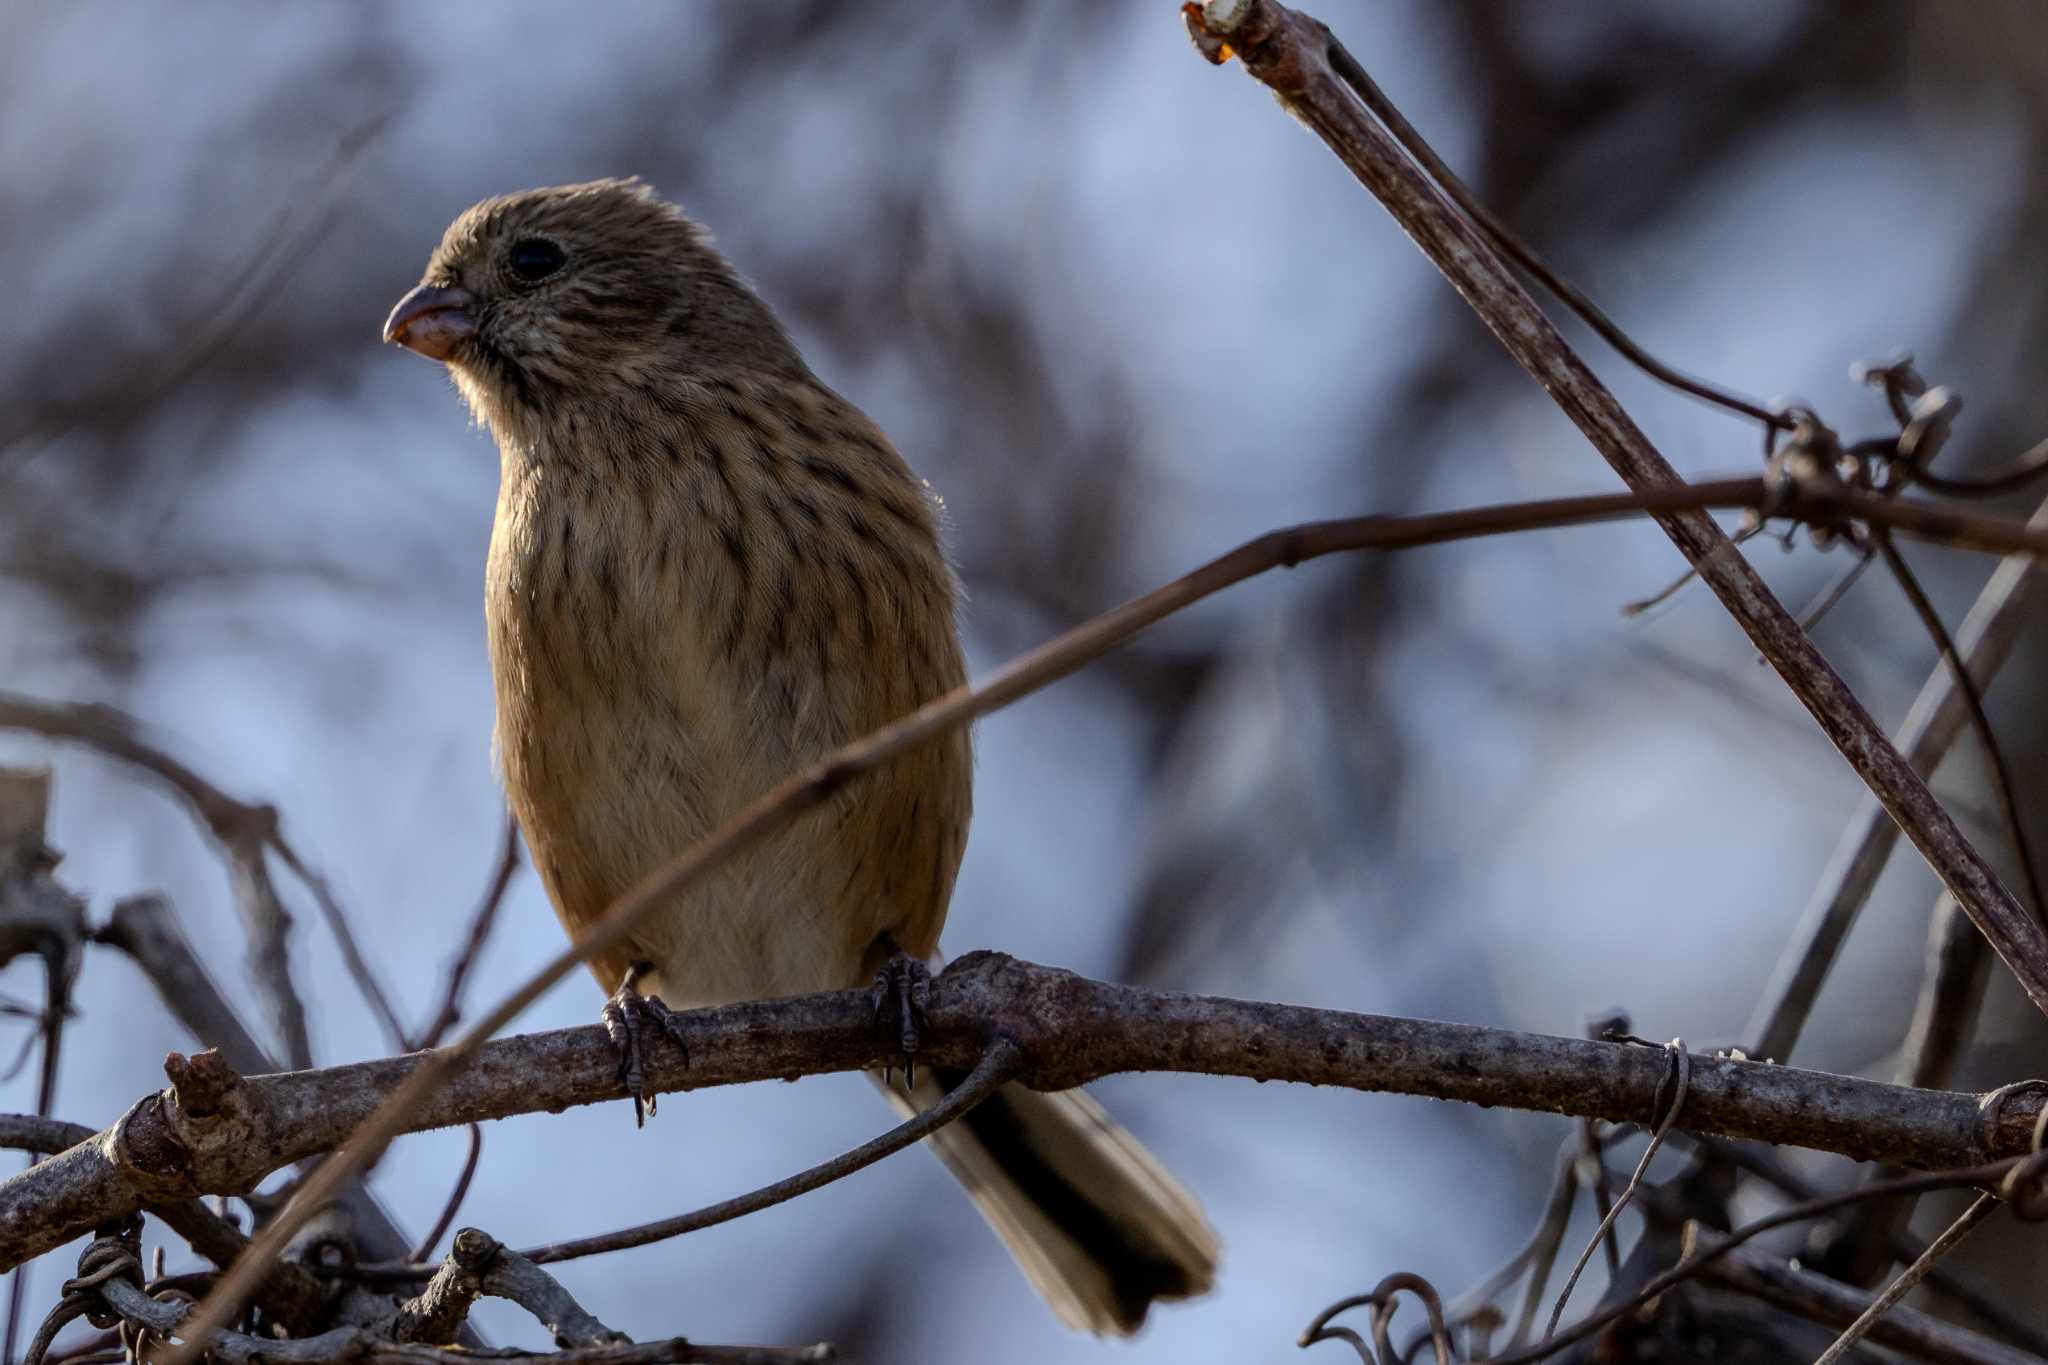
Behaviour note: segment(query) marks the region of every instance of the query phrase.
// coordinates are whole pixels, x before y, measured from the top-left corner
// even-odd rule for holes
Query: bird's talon
[[[899,1027],[898,1044],[904,1064],[906,1086],[914,1084],[914,1057],[920,1046],[919,1028],[924,1021],[930,998],[930,969],[923,961],[896,948],[876,972],[872,994],[876,1021],[881,1024],[892,1011]],[[893,1067],[885,1067],[885,1082],[891,1078]]]
[[[601,1010],[600,1020],[618,1057],[617,1078],[621,1087],[633,1101],[636,1127],[643,1126],[646,1118],[657,1113],[657,1096],[647,1091],[646,1068],[650,1024],[668,1037],[682,1050],[685,1066],[689,1059],[686,1033],[681,1017],[657,996],[640,994],[636,984],[646,969],[636,966]]]

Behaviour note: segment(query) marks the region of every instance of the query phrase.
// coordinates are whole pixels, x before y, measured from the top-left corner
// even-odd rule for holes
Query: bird
[[[495,696],[494,751],[508,799],[555,911],[572,936],[647,875],[795,771],[964,683],[957,579],[942,542],[942,504],[873,422],[814,375],[778,318],[683,210],[636,177],[530,190],[478,202],[448,225],[419,282],[388,315],[384,338],[439,362],[500,455],[500,485],[485,571],[486,627]],[[626,945],[591,959],[637,1115],[641,1059],[677,1010],[874,984],[912,1034],[972,818],[972,742],[960,729],[884,767],[646,919]],[[1099,1336],[1135,1333],[1155,1301],[1196,1297],[1214,1286],[1219,1238],[1186,1188],[1083,1092],[1038,1093],[1013,1082],[928,1139],[1060,1319]],[[876,1077],[904,1113],[935,1105],[960,1074],[905,1067]]]

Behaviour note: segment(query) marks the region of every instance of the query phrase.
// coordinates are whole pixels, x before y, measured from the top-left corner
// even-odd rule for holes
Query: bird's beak
[[[391,312],[384,329],[384,339],[436,360],[447,362],[461,343],[475,333],[474,296],[460,288],[422,284],[406,295]]]

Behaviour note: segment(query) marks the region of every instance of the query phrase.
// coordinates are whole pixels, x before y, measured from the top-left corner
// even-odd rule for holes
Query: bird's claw
[[[646,1077],[647,1049],[656,1031],[670,1037],[681,1051],[686,1065],[689,1059],[686,1033],[680,1015],[657,996],[641,994],[636,988],[637,973],[632,973],[602,1008],[600,1019],[618,1056],[617,1074],[621,1086],[633,1099],[636,1127],[644,1125],[645,1117],[656,1113],[658,1097],[647,1092]]]
[[[914,1057],[920,1046],[919,1026],[924,1022],[930,995],[930,970],[925,962],[896,948],[876,972],[872,992],[875,1021],[884,1024],[893,1011],[899,1030],[898,1042],[903,1060],[906,1087],[914,1082]],[[890,1077],[892,1069],[885,1067],[885,1083]]]

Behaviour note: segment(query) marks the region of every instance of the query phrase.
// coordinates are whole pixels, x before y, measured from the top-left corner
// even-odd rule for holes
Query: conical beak
[[[461,288],[421,285],[405,296],[391,312],[384,329],[384,339],[435,360],[447,362],[463,342],[475,333],[474,296]]]

